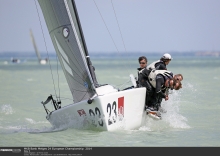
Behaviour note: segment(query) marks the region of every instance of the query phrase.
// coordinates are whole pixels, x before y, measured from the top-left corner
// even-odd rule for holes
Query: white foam
[[[190,128],[190,126],[185,122],[187,122],[187,118],[180,114],[179,110],[180,106],[181,92],[179,91],[173,91],[173,95],[172,93],[169,97],[169,100],[167,101],[162,102],[161,106],[167,110],[167,112],[163,114],[162,119],[170,125],[170,127],[175,128]]]
[[[29,81],[29,82],[34,80],[32,78],[28,78],[27,81]]]
[[[37,122],[30,118],[25,118],[25,121],[26,119],[29,123],[34,124],[46,123],[50,123],[47,121],[37,121]]]
[[[3,105],[2,105],[0,109],[0,113],[2,113],[6,115],[13,114],[14,112],[11,106],[9,105],[11,104],[5,104]]]
[[[165,101],[163,100],[161,104],[161,106],[168,112],[160,114],[162,115],[162,120],[155,120],[147,116],[143,125],[139,130],[146,131],[162,131],[168,129],[187,129],[191,127],[187,124],[187,118],[182,115],[181,115],[180,111],[181,93],[180,91],[176,91],[174,90],[169,96],[169,100]],[[193,88],[192,85],[191,87]]]

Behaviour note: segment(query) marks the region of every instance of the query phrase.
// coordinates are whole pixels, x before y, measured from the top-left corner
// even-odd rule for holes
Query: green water
[[[220,58],[188,57],[175,57],[167,67],[171,71],[175,74],[180,73],[183,75],[183,89],[172,93],[169,100],[161,104],[168,112],[163,116],[163,120],[159,121],[148,119],[144,125],[137,130],[128,130],[112,132],[101,132],[90,130],[85,130],[69,129],[59,132],[34,134],[27,133],[42,130],[48,130],[52,127],[45,117],[46,113],[40,101],[45,101],[50,94],[62,96],[62,105],[72,103],[72,98],[62,70],[58,66],[58,72],[56,60],[51,60],[51,65],[39,65],[35,59],[30,59],[21,64],[6,64],[4,59],[0,60],[0,132],[0,146],[90,146],[115,146],[127,146],[131,147],[138,146],[144,147],[157,146],[197,146],[220,146],[220,138],[219,134],[220,128],[220,117],[219,113],[220,109],[220,98],[219,94],[220,82]],[[136,58],[120,58],[116,59],[108,58],[93,58],[92,62],[96,69],[96,73],[99,83],[104,84],[106,83],[111,84],[120,89],[133,85],[129,80],[129,74],[137,75],[136,67],[140,67]],[[156,58],[148,58],[148,64],[156,60]]]

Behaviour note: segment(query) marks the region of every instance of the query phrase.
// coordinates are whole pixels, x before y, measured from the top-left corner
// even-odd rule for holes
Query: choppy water
[[[220,98],[219,94],[220,82],[220,58],[201,58],[195,57],[193,58],[183,57],[173,59],[167,68],[176,74],[181,73],[184,77],[182,89],[171,94],[169,100],[161,104],[168,111],[163,116],[163,120],[157,121],[147,118],[145,124],[137,130],[123,130],[112,132],[103,132],[91,130],[82,130],[70,128],[62,131],[54,132],[51,125],[45,118],[46,113],[40,101],[45,101],[50,94],[55,94],[54,88],[56,89],[56,93],[63,97],[62,101],[62,105],[71,103],[71,97],[68,86],[61,69],[58,66],[59,82],[59,88],[58,85],[57,66],[55,60],[51,60],[52,74],[49,65],[39,65],[36,59],[29,59],[25,62],[20,64],[14,64],[6,63],[4,59],[0,59],[0,136],[0,147],[7,147],[40,146],[71,146],[113,147],[117,146],[122,147],[149,147],[153,146],[180,147],[186,147],[191,146],[195,147],[212,146],[220,146],[220,117],[219,113],[220,109]],[[121,89],[131,85],[129,78],[130,72],[137,76],[136,69],[139,65],[136,58],[124,59],[97,58],[92,60],[95,67],[98,80],[101,83],[105,83],[114,84],[117,88]],[[150,63],[158,58],[148,58]],[[40,131],[50,131],[47,133],[36,133]]]

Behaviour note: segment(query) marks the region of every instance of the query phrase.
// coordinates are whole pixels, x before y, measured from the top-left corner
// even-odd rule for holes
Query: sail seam
[[[54,36],[58,49],[61,55],[61,56],[70,69],[72,69],[74,71],[70,66],[69,63],[70,65],[69,61],[71,61],[72,64],[74,64],[74,63],[70,57],[70,60],[68,58],[66,55],[67,58],[65,59],[65,56],[64,58],[62,54],[65,54],[66,56],[65,52],[62,52],[63,50],[61,46],[57,40],[55,36]],[[78,76],[82,79],[84,80],[83,77],[79,76],[81,75],[75,72],[73,73],[75,74],[71,73],[73,74],[70,73],[72,76],[76,74]],[[80,70],[77,68],[80,73],[83,74],[84,72],[84,71],[81,67],[81,70]],[[80,82],[73,78],[74,80],[82,85],[84,85],[80,83]],[[67,61],[68,59],[68,63]]]

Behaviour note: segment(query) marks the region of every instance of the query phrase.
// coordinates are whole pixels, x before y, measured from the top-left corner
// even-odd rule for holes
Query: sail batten
[[[74,2],[75,1],[69,0],[57,0],[59,1],[51,0],[38,0],[46,22],[48,30],[60,63],[67,81],[68,85],[73,97],[75,103],[83,100],[87,100],[95,94],[96,94],[94,79],[94,73],[91,74],[90,64],[88,62],[87,53],[88,55],[87,49],[85,45],[83,34],[82,34],[78,17]]]

